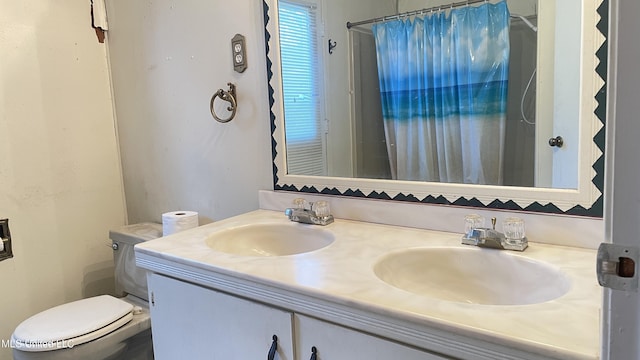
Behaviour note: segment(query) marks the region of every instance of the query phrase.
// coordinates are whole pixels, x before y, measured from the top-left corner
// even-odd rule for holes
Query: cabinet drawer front
[[[423,351],[369,334],[301,315],[294,314],[294,330],[296,342],[296,360],[309,360],[312,355],[312,348],[316,347],[318,359],[342,360],[365,359],[391,359],[414,360],[442,360],[449,359]]]
[[[273,335],[277,335],[278,343],[275,360],[293,360],[292,329],[292,314],[287,312],[192,284],[155,274],[150,272],[148,279],[154,351],[156,360],[194,359],[266,359],[272,344]]]

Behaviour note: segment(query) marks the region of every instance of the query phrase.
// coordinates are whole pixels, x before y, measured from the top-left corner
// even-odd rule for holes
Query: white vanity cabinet
[[[445,359],[433,354],[368,334],[306,316],[279,309],[151,272],[148,277],[154,353],[157,360],[194,359],[263,359],[267,357],[273,343],[273,335],[277,336],[277,350],[273,360],[331,360],[376,359],[431,360]],[[317,351],[314,358],[312,348]]]
[[[523,253],[507,253],[461,245],[457,234],[340,220],[324,228],[297,226],[279,212],[259,210],[136,245],[136,264],[149,272],[151,321],[157,359],[264,359],[270,348],[272,335],[278,335],[278,353],[274,360],[312,360],[311,347],[317,348],[316,360],[399,359],[548,360],[552,359],[599,360],[598,332],[601,290],[591,274],[595,271],[595,251],[537,244]],[[439,298],[437,293],[421,286],[420,278],[415,278],[415,289],[403,290],[382,279],[376,271],[380,265],[403,254],[419,254],[422,260],[430,251],[439,256],[444,250],[452,252],[446,256],[459,256],[461,252],[473,251],[480,260],[502,265],[513,275],[524,262],[539,265],[526,273],[540,275],[539,269],[555,269],[562,274],[560,285],[538,289],[547,295],[550,290],[559,297],[547,301],[528,303],[534,294],[528,294],[519,306],[473,304]],[[212,238],[237,243],[249,238],[243,243],[258,246],[297,244],[307,235],[292,235],[287,230],[294,226],[304,232],[323,233],[321,239],[334,238],[333,243],[319,250],[284,256],[249,256],[212,248]],[[268,226],[283,233],[264,243],[261,230]],[[450,281],[452,289],[464,289],[475,282],[461,276],[460,281]],[[240,230],[242,237],[229,237],[230,232],[237,235]],[[296,239],[290,243],[278,239]],[[398,276],[409,278],[403,271]]]
[[[446,359],[437,355],[361,332],[298,314],[294,314],[294,327],[296,350],[298,354],[297,360],[310,360],[312,355],[312,348],[316,349],[317,360],[389,359],[416,360],[442,360]]]
[[[207,359],[266,359],[273,342],[273,335],[277,335],[277,352],[273,360],[293,360],[292,327],[292,313],[263,305],[199,286],[153,273],[149,273],[148,280],[154,354],[156,360],[188,359],[192,360]]]

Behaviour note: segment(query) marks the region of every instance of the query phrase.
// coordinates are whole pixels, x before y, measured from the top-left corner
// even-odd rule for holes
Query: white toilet
[[[85,359],[98,360],[148,360],[153,359],[146,276],[145,271],[135,266],[134,244],[154,239],[162,236],[162,224],[142,223],[125,226],[117,230],[110,231],[114,252],[116,292],[127,296],[119,299],[109,295],[102,295],[65,304],[43,311],[22,322],[15,330],[11,338],[14,360],[38,359],[57,360]]]

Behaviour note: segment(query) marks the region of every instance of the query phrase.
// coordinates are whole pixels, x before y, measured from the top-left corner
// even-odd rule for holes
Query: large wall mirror
[[[442,0],[264,0],[271,110],[275,189],[336,195],[600,217],[602,213],[602,199],[605,105],[607,0],[522,0],[446,2]]]

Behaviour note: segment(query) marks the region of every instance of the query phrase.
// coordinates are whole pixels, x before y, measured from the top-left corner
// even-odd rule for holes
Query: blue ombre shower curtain
[[[405,20],[397,20],[374,24],[372,29],[375,37],[385,131],[393,179],[461,183],[501,185],[506,112],[507,83],[509,56],[509,12],[505,1],[495,4],[486,3],[480,6],[452,9],[449,13],[439,12]]]

